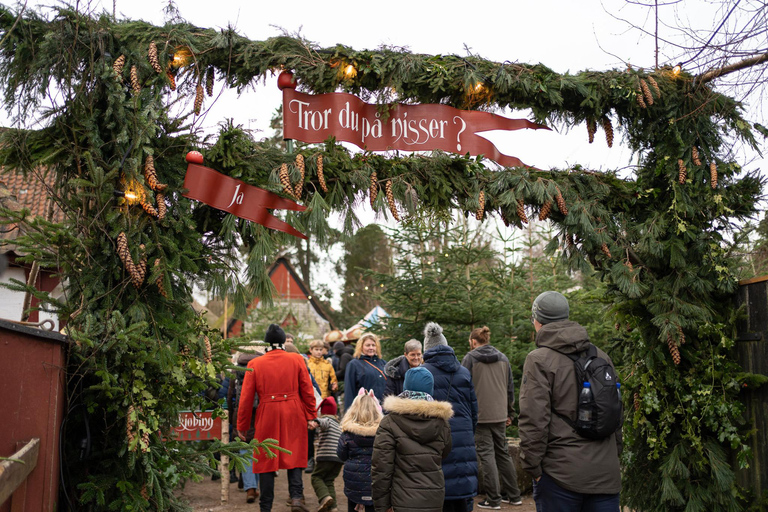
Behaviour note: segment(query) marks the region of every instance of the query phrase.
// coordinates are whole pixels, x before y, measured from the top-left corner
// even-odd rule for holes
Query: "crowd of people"
[[[490,343],[490,331],[486,326],[472,330],[468,337],[470,350],[460,363],[438,324],[431,321],[424,328],[424,341],[412,339],[404,343],[403,355],[386,362],[382,357],[380,339],[372,333],[363,333],[353,348],[342,342],[310,341],[308,355],[302,355],[279,325],[271,324],[264,335],[265,350],[239,356],[235,362],[243,368],[230,387],[230,405],[235,411],[237,435],[245,441],[275,439],[283,450],[267,453],[261,448],[254,453],[252,467],[241,476],[248,503],[258,500],[261,512],[271,512],[274,500],[274,481],[280,471],[287,475],[291,512],[309,512],[304,499],[302,472],[308,472],[320,506],[316,512],[338,512],[334,481],[342,474],[348,512],[470,512],[475,507],[499,511],[503,502],[513,506],[522,504],[515,466],[508,451],[506,429],[516,420],[514,381],[509,359]],[[605,415],[600,429],[583,433],[594,424],[588,422],[610,398],[615,372],[606,353],[595,349],[583,327],[569,319],[568,301],[559,292],[545,292],[534,300],[531,317],[538,347],[526,357],[520,391],[520,413],[518,421],[523,469],[532,476],[537,512],[570,511],[618,512],[620,487],[619,452],[621,445],[621,426],[606,434]],[[596,360],[608,368],[591,389],[583,370]],[[599,397],[590,405],[583,400],[585,388]],[[595,354],[580,368],[585,353]],[[486,497],[475,504],[479,489]]]

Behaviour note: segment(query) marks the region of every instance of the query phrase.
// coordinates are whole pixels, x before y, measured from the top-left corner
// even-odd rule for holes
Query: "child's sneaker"
[[[333,500],[331,496],[325,496],[319,503],[319,507],[317,511],[318,512],[329,512],[330,510],[334,505]]]
[[[492,505],[487,499],[478,503],[477,505],[479,508],[495,510],[499,510],[501,509],[500,505]]]

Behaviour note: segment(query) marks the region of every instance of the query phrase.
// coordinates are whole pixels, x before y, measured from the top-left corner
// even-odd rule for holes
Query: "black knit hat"
[[[284,331],[279,325],[275,324],[270,324],[267,329],[266,334],[265,332],[264,342],[270,345],[272,349],[282,349],[284,344],[286,340],[286,336]]]

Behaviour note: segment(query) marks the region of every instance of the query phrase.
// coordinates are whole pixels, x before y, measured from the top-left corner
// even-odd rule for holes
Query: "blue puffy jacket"
[[[345,424],[343,428],[344,430],[339,440],[337,454],[344,463],[343,473],[344,487],[345,494],[350,501],[368,506],[373,506],[371,487],[371,459],[377,426],[363,426],[354,424],[350,426]]]
[[[472,497],[477,494],[478,480],[478,471],[474,437],[475,427],[477,423],[478,407],[470,372],[459,363],[452,348],[445,345],[439,345],[424,352],[424,366],[434,375],[434,389],[433,396],[435,400],[448,401],[453,405],[454,414],[450,421],[452,440],[452,449],[448,457],[443,460],[442,466],[445,479],[445,500],[453,500]]]
[[[358,393],[358,390],[362,387],[368,390],[373,389],[374,394],[379,401],[383,400],[387,380],[384,373],[384,369],[386,361],[375,355],[371,356],[361,355],[358,359],[353,359],[347,364],[344,378],[345,386],[344,411],[348,410]]]

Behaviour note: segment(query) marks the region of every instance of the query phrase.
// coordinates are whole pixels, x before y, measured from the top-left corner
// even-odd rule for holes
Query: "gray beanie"
[[[567,300],[561,293],[554,291],[547,291],[540,294],[534,301],[532,307],[532,316],[543,325],[554,322],[565,320],[569,319],[569,305]]]
[[[424,343],[423,348],[425,352],[430,349],[437,346],[442,345],[448,346],[447,339],[442,335],[443,330],[441,326],[433,321],[426,324],[424,332]]]

